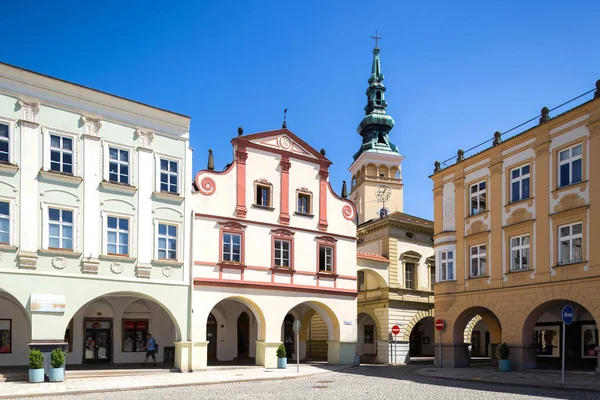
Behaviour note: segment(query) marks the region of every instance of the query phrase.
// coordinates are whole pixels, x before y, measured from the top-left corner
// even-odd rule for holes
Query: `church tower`
[[[377,45],[376,35],[376,45],[373,51],[372,73],[368,81],[366,115],[358,126],[357,131],[362,138],[361,146],[357,153],[353,155],[354,160],[349,169],[352,176],[350,198],[356,206],[358,214],[358,223],[387,216],[390,212],[403,211],[403,189],[401,165],[404,157],[399,153],[398,148],[389,140],[389,133],[395,124],[393,118],[386,113],[385,88],[383,83],[384,77],[381,71],[380,50]]]

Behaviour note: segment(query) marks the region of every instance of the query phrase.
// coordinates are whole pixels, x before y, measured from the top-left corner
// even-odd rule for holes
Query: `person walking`
[[[144,365],[146,365],[150,356],[151,358],[152,356],[153,362],[152,366],[156,366],[156,360],[155,356],[156,350],[156,342],[155,340],[150,333],[147,334],[145,350],[146,350],[146,355]]]

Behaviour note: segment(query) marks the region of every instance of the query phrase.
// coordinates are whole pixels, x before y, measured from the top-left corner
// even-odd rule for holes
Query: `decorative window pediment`
[[[422,257],[423,256],[415,251],[410,250],[401,254],[400,259],[406,262],[419,262]]]

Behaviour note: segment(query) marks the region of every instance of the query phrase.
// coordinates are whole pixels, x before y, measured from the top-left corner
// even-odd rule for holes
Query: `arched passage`
[[[523,356],[523,368],[544,368],[557,369],[561,368],[563,354],[561,350],[563,337],[562,322],[562,310],[568,303],[573,309],[573,322],[565,328],[566,368],[570,370],[593,370],[597,365],[597,354],[595,349],[599,344],[597,319],[587,308],[577,302],[566,300],[552,300],[543,303],[534,308],[524,321],[521,334],[525,352]]]
[[[262,310],[254,302],[243,296],[230,296],[217,302],[204,317],[199,317],[204,323],[201,327],[201,337],[208,342],[207,357],[210,363],[235,363],[247,365],[258,362],[256,341],[264,340],[265,334],[265,319]]]
[[[31,327],[29,315],[21,303],[12,295],[8,292],[0,289],[0,364],[4,366],[17,365],[22,365],[26,363],[28,353],[29,349],[28,344],[31,340]]]
[[[156,355],[156,362],[170,364],[174,362],[175,352],[175,342],[181,340],[181,330],[172,313],[156,300],[145,294],[130,292],[117,292],[100,296],[90,300],[80,307],[72,311],[69,319],[65,318],[64,337],[67,344],[68,364],[91,363],[136,363],[145,361],[147,334],[151,335],[159,345]]]
[[[489,332],[490,354],[493,359],[495,356],[495,350],[497,346],[502,340],[502,327],[499,318],[492,311],[487,308],[479,306],[475,306],[466,309],[460,313],[454,323],[452,332],[454,344],[457,346],[454,352],[454,366],[468,366],[470,363],[471,355],[470,348],[472,344],[465,341],[465,331],[475,318],[479,315],[480,321],[484,322],[488,332]]]

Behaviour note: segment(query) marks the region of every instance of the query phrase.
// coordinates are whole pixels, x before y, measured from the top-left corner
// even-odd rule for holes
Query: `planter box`
[[[277,361],[277,368],[280,369],[286,369],[287,367],[287,358],[278,358]]]
[[[43,383],[45,378],[44,369],[45,368],[40,368],[42,369],[29,369],[29,382],[32,383]]]
[[[60,382],[64,381],[65,374],[65,370],[64,365],[63,367],[57,368],[52,368],[52,366],[49,370],[49,381],[52,382]]]
[[[510,360],[506,359],[499,359],[498,362],[499,371],[510,371]]]

